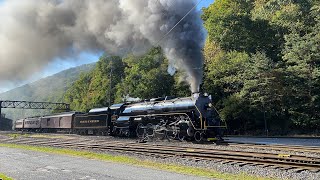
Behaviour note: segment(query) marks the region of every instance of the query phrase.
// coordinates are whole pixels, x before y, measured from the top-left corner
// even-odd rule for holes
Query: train
[[[163,139],[167,139],[190,140],[199,142],[206,141],[221,141],[223,136],[223,132],[226,128],[226,124],[222,121],[212,103],[211,96],[205,93],[194,93],[192,96],[179,98],[166,96],[167,97],[155,98],[138,102],[127,102],[119,104],[114,104],[109,107],[96,108],[92,109],[87,113],[77,112],[74,111],[38,117],[32,117],[16,120],[15,125],[15,131],[22,131],[47,132],[54,132],[61,131],[83,135],[109,135],[114,136],[137,137],[141,139],[148,139],[156,137]]]

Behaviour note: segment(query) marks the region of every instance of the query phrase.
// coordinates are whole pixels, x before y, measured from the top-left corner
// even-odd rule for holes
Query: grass
[[[32,134],[28,137],[39,138],[51,138],[58,139],[69,138],[67,136],[61,135],[57,135],[51,136],[53,135],[38,134]]]
[[[0,174],[0,179],[5,180],[14,180],[12,178],[8,177],[5,175],[1,173]]]
[[[9,133],[11,134],[6,134],[4,135],[8,136],[12,138],[24,137],[28,137],[31,135],[29,134],[14,133]]]
[[[144,160],[140,160],[135,158],[124,156],[116,156],[110,155],[81,150],[64,149],[60,148],[46,147],[32,146],[28,145],[6,144],[0,144],[0,147],[16,148],[21,149],[35,151],[40,152],[74,156],[106,161],[119,163],[132,165],[144,167],[149,168],[157,169],[184,174],[205,177],[221,179],[230,180],[270,180],[275,178],[267,178],[259,177],[251,175],[245,173],[237,174],[224,173],[213,170],[212,169],[200,168],[171,164],[161,163]]]
[[[61,135],[60,136],[54,135],[56,136],[41,134],[31,134],[15,133],[10,133],[12,134],[8,134],[6,135],[12,138],[25,137],[41,138],[67,138],[67,136]]]

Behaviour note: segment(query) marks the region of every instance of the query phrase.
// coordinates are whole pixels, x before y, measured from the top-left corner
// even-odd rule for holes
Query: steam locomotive
[[[74,112],[67,112],[54,115],[21,119],[15,122],[15,129],[19,131],[53,132],[60,131],[66,131],[83,135],[89,134],[96,135],[108,135],[134,137],[136,136],[142,139],[158,137],[157,138],[177,139],[182,140],[186,139],[198,141],[211,140],[221,140],[224,128],[226,128],[212,104],[211,96],[200,93],[195,93],[190,97],[178,98],[168,97],[151,99],[140,102],[116,104],[109,107],[91,109],[88,113]]]

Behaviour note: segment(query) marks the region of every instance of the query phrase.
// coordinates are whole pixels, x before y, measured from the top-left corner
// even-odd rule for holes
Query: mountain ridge
[[[29,101],[52,102],[63,102],[63,97],[66,90],[77,80],[81,73],[86,73],[90,71],[94,68],[96,63],[89,63],[91,64],[86,64],[64,70],[57,73],[27,84],[21,86],[2,93],[0,93],[0,100],[24,101]],[[39,115],[36,113],[47,113],[49,110],[29,110],[25,111],[25,110],[3,109],[2,112],[7,115],[5,116],[11,119],[15,119],[31,115]]]

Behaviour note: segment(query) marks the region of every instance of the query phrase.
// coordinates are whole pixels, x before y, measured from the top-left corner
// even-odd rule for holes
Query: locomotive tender
[[[132,137],[137,136],[141,138],[151,138],[156,137],[172,139],[188,139],[197,141],[210,140],[221,140],[222,132],[226,126],[222,124],[221,120],[212,104],[211,97],[205,94],[195,93],[191,97],[177,98],[168,97],[162,98],[156,98],[140,102],[130,103],[115,104],[109,107],[91,109],[88,113],[70,112],[36,118],[32,118],[33,121],[38,121],[37,126],[29,127],[28,122],[32,119],[28,118],[16,121],[15,126],[16,130],[23,130],[43,132],[55,132],[58,130],[67,130],[74,133],[81,134],[125,136]]]

